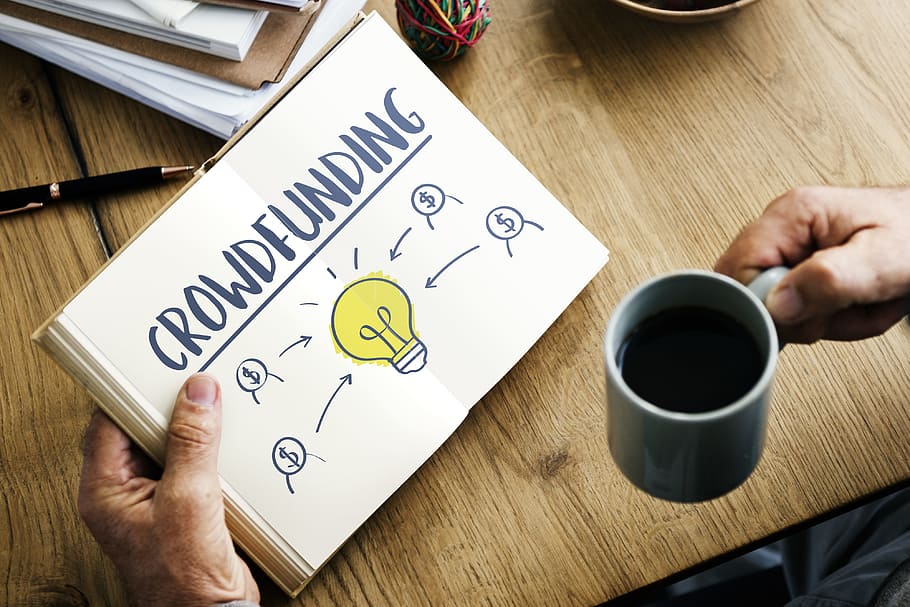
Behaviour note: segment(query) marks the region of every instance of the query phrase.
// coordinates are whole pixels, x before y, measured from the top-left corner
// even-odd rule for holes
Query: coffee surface
[[[765,362],[753,336],[742,324],[725,313],[701,307],[681,307],[663,311],[646,319],[626,338],[617,355],[617,363],[626,384],[642,398],[663,409],[691,413],[711,411],[731,404],[749,391],[760,378]]]

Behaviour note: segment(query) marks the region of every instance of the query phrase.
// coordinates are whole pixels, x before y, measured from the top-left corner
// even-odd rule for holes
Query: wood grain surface
[[[492,3],[492,24],[480,43],[457,61],[432,68],[460,99],[611,251],[611,261],[514,369],[477,405],[461,428],[350,540],[294,602],[257,571],[265,605],[593,605],[685,570],[909,479],[910,330],[903,325],[867,342],[787,347],[780,357],[765,453],[755,473],[741,488],[711,503],[680,505],[653,500],[627,484],[612,462],[606,444],[601,339],[610,312],[626,291],[656,273],[687,267],[709,268],[738,230],[776,196],[800,184],[890,185],[910,182],[910,15],[901,0],[761,0],[727,21],[685,26],[650,21],[606,2],[589,0],[501,0]],[[89,396],[30,343],[29,334],[168,200],[180,185],[62,205],[0,220],[0,323],[0,605],[124,605],[116,573],[79,520],[75,505],[82,433],[92,407]],[[82,79],[0,45],[0,189],[150,164],[203,162],[222,142]],[[367,4],[394,24],[394,2],[373,0]],[[494,180],[465,158],[465,179]]]

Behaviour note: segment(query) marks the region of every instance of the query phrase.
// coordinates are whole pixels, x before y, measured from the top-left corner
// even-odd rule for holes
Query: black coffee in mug
[[[739,321],[720,311],[696,306],[685,306],[662,311],[642,321],[627,337],[617,352],[616,361],[624,381],[638,396],[658,407],[676,412],[697,413],[714,410],[733,403],[755,386],[762,374],[765,361],[753,336]]]

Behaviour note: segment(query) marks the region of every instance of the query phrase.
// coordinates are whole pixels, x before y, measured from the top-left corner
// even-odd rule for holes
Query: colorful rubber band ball
[[[473,47],[482,36],[490,22],[488,0],[396,0],[397,18],[401,32],[415,52],[424,60],[439,61],[451,60],[463,54],[468,48]]]

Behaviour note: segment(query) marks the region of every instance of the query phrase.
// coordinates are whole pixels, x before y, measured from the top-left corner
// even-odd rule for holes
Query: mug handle
[[[791,269],[783,266],[777,266],[765,270],[748,284],[747,288],[764,304],[767,297],[770,292]],[[781,340],[777,349],[782,350],[786,344]]]
[[[791,269],[783,266],[777,266],[765,270],[749,283],[747,287],[763,304],[770,292]]]

